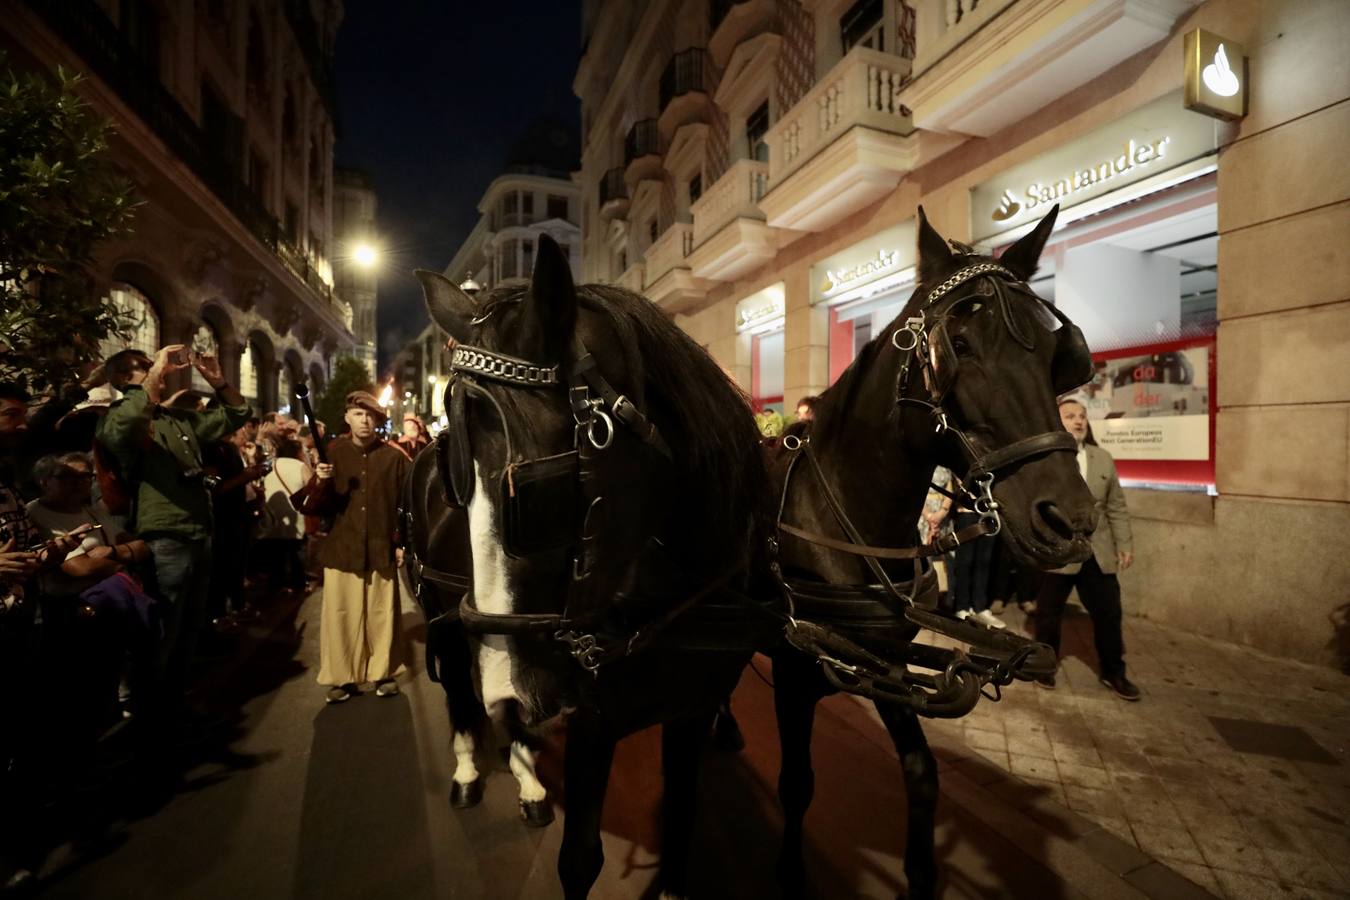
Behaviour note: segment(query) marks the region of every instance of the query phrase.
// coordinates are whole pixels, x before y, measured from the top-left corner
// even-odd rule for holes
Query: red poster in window
[[[1095,371],[1093,381],[1081,390],[1096,441],[1113,455],[1122,479],[1159,484],[1214,485],[1215,342],[1212,336],[1136,347],[1094,354]]]

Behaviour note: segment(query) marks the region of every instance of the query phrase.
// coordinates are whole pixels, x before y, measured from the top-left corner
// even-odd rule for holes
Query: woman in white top
[[[269,575],[271,587],[275,590],[303,590],[305,586],[303,546],[306,532],[304,516],[295,509],[289,498],[309,482],[312,474],[310,467],[301,459],[302,449],[297,440],[279,439],[276,443],[276,455],[272,469],[263,478],[263,510],[257,528],[257,549]]]

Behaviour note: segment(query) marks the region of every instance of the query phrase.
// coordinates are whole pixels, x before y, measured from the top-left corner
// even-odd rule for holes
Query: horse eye
[[[952,338],[952,345],[955,352],[959,355],[969,355],[972,349],[968,340],[964,337],[959,335]]]

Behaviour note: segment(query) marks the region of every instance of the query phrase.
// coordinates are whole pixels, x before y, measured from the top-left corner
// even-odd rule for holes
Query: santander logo
[[[1202,78],[1205,85],[1209,90],[1222,97],[1230,97],[1236,95],[1240,88],[1238,77],[1231,69],[1223,44],[1220,44],[1214,58],[1214,62],[1203,69]]]

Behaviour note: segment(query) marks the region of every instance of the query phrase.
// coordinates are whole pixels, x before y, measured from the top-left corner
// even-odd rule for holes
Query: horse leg
[[[483,732],[486,712],[476,693],[472,679],[472,653],[467,636],[460,625],[446,622],[434,644],[442,686],[445,691],[453,736],[452,741],[456,762],[450,794],[450,806],[457,809],[475,807],[483,798],[484,780],[475,763],[475,753]]]
[[[536,776],[535,757],[537,750],[534,740],[517,734],[512,741],[509,752],[509,766],[519,785],[519,801],[520,815],[525,824],[535,827],[545,827],[554,820],[553,808],[548,799],[546,789]]]
[[[936,896],[938,871],[935,856],[935,821],[939,790],[937,766],[917,716],[912,710],[878,702],[876,707],[893,741],[900,759],[907,795],[907,834],[904,866],[908,882],[909,897],[922,900]]]
[[[567,900],[580,900],[587,896],[603,865],[604,854],[601,839],[601,816],[615,748],[615,739],[603,729],[594,713],[579,712],[569,721],[564,762],[565,794],[565,815],[564,832],[558,860],[558,872]]]
[[[779,880],[785,896],[797,897],[805,894],[805,869],[803,851],[803,822],[815,791],[810,747],[816,705],[825,692],[822,678],[808,661],[794,651],[784,650],[774,656],[774,698],[781,752],[779,796],[784,816],[784,830],[778,865]]]
[[[661,854],[658,882],[662,898],[679,898],[687,895],[688,866],[694,829],[698,777],[702,754],[712,726],[713,713],[664,723],[662,730],[662,761],[663,783]]]

